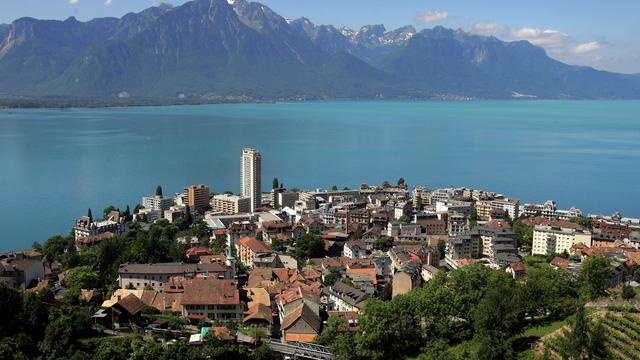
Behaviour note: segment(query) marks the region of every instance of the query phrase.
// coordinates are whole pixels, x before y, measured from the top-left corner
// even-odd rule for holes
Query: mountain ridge
[[[116,98],[120,97],[174,99],[182,98],[197,99],[225,97],[246,97],[254,99],[341,98],[511,98],[520,93],[540,98],[640,99],[640,75],[625,75],[565,64],[549,57],[544,50],[525,41],[508,42],[438,26],[418,31],[410,25],[389,31],[382,25],[366,25],[357,30],[315,24],[306,18],[286,19],[263,4],[241,0],[194,0],[179,6],[160,5],[118,18],[98,18],[83,22],[71,17],[63,21],[20,18],[10,24],[0,25],[0,94],[33,98],[59,97],[78,98]]]

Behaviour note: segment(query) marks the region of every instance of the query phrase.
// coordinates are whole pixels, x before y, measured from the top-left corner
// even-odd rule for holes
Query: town
[[[31,249],[0,254],[2,312],[12,309],[10,295],[16,289],[51,304],[65,304],[87,312],[58,310],[57,317],[73,325],[81,315],[88,321],[75,331],[93,331],[96,338],[137,339],[139,347],[173,347],[190,354],[209,349],[205,358],[252,358],[377,359],[413,357],[446,358],[491,349],[489,358],[507,358],[514,352],[530,351],[531,356],[563,357],[568,348],[576,350],[569,334],[578,331],[572,319],[600,309],[609,309],[600,324],[608,329],[599,346],[610,348],[609,356],[624,359],[639,358],[637,313],[640,305],[635,299],[640,286],[640,220],[620,215],[587,215],[575,207],[563,210],[552,199],[542,204],[522,204],[518,199],[494,192],[464,188],[431,189],[417,185],[410,188],[403,178],[377,185],[363,184],[358,189],[338,188],[304,190],[286,187],[275,177],[268,192],[263,192],[262,156],[257,149],[245,148],[240,157],[240,193],[221,192],[202,184],[186,186],[183,192],[166,196],[161,186],[141,196],[140,205],[122,210],[111,205],[99,213],[90,209],[76,221],[69,236],[55,236]],[[60,343],[47,321],[38,350],[52,359],[70,357],[65,351],[90,351],[68,339]],[[555,336],[548,339],[516,337],[539,324],[553,324]],[[491,320],[491,311],[478,311],[484,307],[502,311]],[[597,339],[597,325],[584,336]],[[21,327],[19,319],[1,326]],[[91,346],[106,351],[95,339]]]

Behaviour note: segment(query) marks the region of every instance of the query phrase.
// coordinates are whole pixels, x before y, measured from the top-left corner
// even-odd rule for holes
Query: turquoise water
[[[465,186],[501,192],[529,203],[555,199],[560,207],[578,206],[586,212],[609,213],[619,211],[628,216],[640,216],[640,101],[479,101],[475,102],[328,102],[281,104],[254,104],[59,110],[0,110],[0,197],[4,203],[0,208],[0,250],[13,249],[30,245],[35,240],[42,242],[52,234],[68,232],[75,218],[83,215],[90,206],[95,214],[110,204],[121,207],[138,203],[142,195],[152,193],[159,183],[167,193],[179,192],[188,184],[206,183],[216,192],[239,191],[239,158],[243,147],[256,146],[263,154],[263,186],[266,191],[275,175],[287,186],[305,188],[340,186],[356,187],[361,183],[395,182],[402,175],[411,186],[418,184],[430,187]]]

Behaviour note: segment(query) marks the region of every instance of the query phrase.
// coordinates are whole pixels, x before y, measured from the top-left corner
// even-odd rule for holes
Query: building
[[[321,321],[318,315],[307,303],[302,302],[287,314],[284,317],[281,323],[281,328],[285,342],[299,342],[312,343],[320,333],[321,329]]]
[[[483,200],[477,201],[475,205],[477,216],[481,218],[486,219],[490,217],[492,209],[497,209],[502,210],[508,214],[511,219],[515,219],[519,217],[519,200],[515,199],[505,198],[496,198],[489,200]]]
[[[241,157],[240,166],[241,196],[251,198],[251,211],[255,211],[262,206],[261,189],[261,155],[255,148],[245,148]]]
[[[253,267],[253,260],[261,253],[268,253],[272,252],[268,245],[261,241],[253,237],[244,237],[237,241],[235,245],[236,255],[242,264],[248,267]]]
[[[251,211],[251,199],[248,197],[243,197],[235,195],[223,194],[213,196],[211,203],[212,210],[215,212],[219,212],[230,215],[234,214],[243,213],[247,213]]]
[[[17,256],[15,257],[2,259],[0,262],[0,283],[5,283],[8,287],[24,289],[36,284],[39,280],[44,279],[44,266],[41,260],[27,259],[21,256]]]
[[[173,197],[165,197],[161,195],[154,195],[152,196],[144,196],[142,199],[142,204],[146,210],[147,209],[154,211],[160,211],[162,215],[165,211],[170,209],[173,205]]]
[[[456,212],[452,212],[447,214],[447,231],[450,236],[455,236],[463,232],[468,229],[467,220],[464,214]]]
[[[150,286],[154,290],[162,292],[166,283],[173,277],[180,276],[189,278],[198,275],[222,279],[229,279],[233,276],[230,268],[221,264],[216,263],[200,264],[168,263],[157,263],[153,264],[121,264],[118,271],[119,277],[119,285],[121,289],[132,288],[140,290]]]
[[[365,304],[367,299],[369,298],[366,293],[347,284],[340,282],[336,282],[334,285],[324,289],[324,293],[328,296],[332,310],[339,311],[350,311],[360,313]]]
[[[184,286],[184,292],[181,300],[182,314],[184,317],[197,318],[206,318],[213,321],[220,321],[224,322],[228,321],[239,322],[243,321],[244,305],[240,300],[240,296],[236,281],[230,280],[196,278],[186,282]]]
[[[582,229],[557,226],[552,226],[538,225],[534,227],[533,237],[532,252],[533,255],[548,255],[556,253],[562,253],[570,251],[571,247],[578,243],[582,243],[590,247],[592,246],[592,241],[591,232]]]
[[[73,230],[75,236],[75,240],[109,232],[116,235],[125,231],[125,219],[121,216],[119,211],[112,211],[102,220],[94,220],[89,209],[87,216],[84,216],[77,220]]]
[[[471,259],[488,258],[493,264],[500,265],[505,265],[521,261],[517,254],[517,239],[511,228],[480,226],[450,238],[447,245],[446,258],[447,262],[451,264],[456,262],[460,259]]]
[[[198,185],[192,185],[185,189],[185,191],[187,194],[187,202],[190,207],[192,211],[202,212],[209,207],[209,202],[210,192],[208,187],[199,183]]]

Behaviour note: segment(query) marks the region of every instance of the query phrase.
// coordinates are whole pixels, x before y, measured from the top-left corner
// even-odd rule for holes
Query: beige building
[[[235,195],[222,194],[213,196],[211,203],[212,209],[216,212],[222,212],[229,215],[234,214],[243,213],[247,213],[251,211],[251,199],[248,197],[243,197]]]
[[[184,292],[181,299],[182,315],[185,317],[204,317],[210,320],[239,322],[243,321],[244,306],[240,299],[239,291],[235,280],[225,280],[206,278],[199,278],[188,281],[184,286]]]
[[[572,246],[578,243],[582,243],[590,247],[592,244],[591,234],[589,231],[576,229],[538,225],[534,227],[532,250],[532,255],[547,255],[555,253],[562,253],[566,251],[568,252]]]
[[[262,203],[261,192],[261,155],[255,148],[245,148],[241,157],[240,166],[240,177],[241,181],[240,185],[241,191],[241,196],[251,198],[251,210],[252,212],[261,207]]]
[[[209,198],[210,194],[209,189],[206,185],[198,184],[200,185],[192,185],[185,189],[186,194],[187,192],[188,204],[192,211],[196,211],[200,212],[206,209],[209,205]]]

